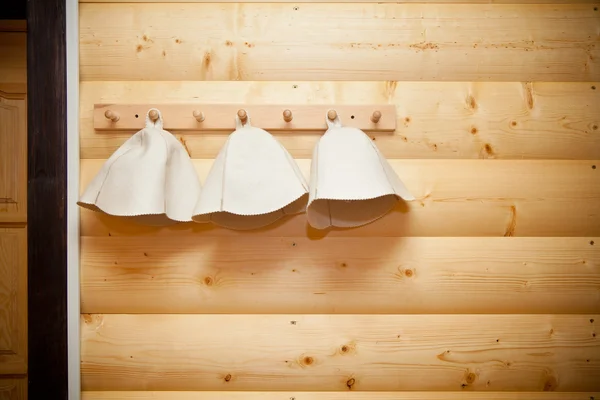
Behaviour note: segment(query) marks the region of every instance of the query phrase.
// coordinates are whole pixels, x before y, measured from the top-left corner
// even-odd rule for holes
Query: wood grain
[[[383,154],[388,158],[533,159],[600,159],[600,83],[440,82],[81,82],[80,136],[81,158],[107,158],[135,132],[100,132],[93,129],[93,112],[95,103],[218,103],[273,104],[283,102],[302,105],[311,104],[395,104],[397,112],[397,131],[393,134],[371,134]],[[190,133],[172,132],[185,143],[192,158],[214,158],[229,136],[222,133],[196,132]],[[293,133],[273,134],[296,157],[310,157],[320,134]]]
[[[67,341],[71,340],[67,332],[67,303],[74,300],[67,296],[67,250],[73,242],[72,231],[67,240],[67,202],[72,200],[67,194],[67,127],[66,12],[67,4],[65,0],[27,1],[28,32],[27,36],[28,122],[27,160],[28,204],[28,330],[28,395],[30,399],[69,399],[69,387],[71,374],[68,358],[73,356],[67,349]],[[69,113],[75,108],[70,105]]]
[[[10,95],[0,91],[0,160],[3,160],[0,164],[0,223],[26,223],[27,217],[27,112],[25,95]]]
[[[22,32],[0,32],[0,91],[11,93],[25,93],[27,85],[27,63],[26,48],[27,34]]]
[[[0,377],[0,400],[27,400],[27,378]]]
[[[596,335],[597,315],[566,316],[548,315],[420,315],[414,316],[298,315],[161,315],[83,314],[81,320],[82,344],[81,348],[82,390],[199,390],[370,391],[418,390],[477,391],[600,391],[600,341]],[[287,290],[282,282],[282,293]]]
[[[391,164],[417,200],[409,203],[402,202],[387,216],[369,225],[352,229],[315,230],[308,225],[304,214],[284,219],[263,229],[248,231],[229,230],[206,224],[189,223],[166,227],[151,227],[135,224],[124,219],[81,209],[81,236],[120,236],[141,235],[146,237],[159,235],[164,236],[198,235],[213,236],[251,235],[318,238],[338,236],[513,236],[600,236],[600,162],[592,161],[419,160],[389,160]],[[81,160],[81,191],[102,167],[104,160]],[[193,160],[202,182],[214,160]],[[298,159],[298,165],[306,177],[309,173],[310,160]]]
[[[290,134],[296,131],[311,131],[322,134],[328,127],[326,117],[329,110],[335,110],[339,118],[345,118],[344,125],[358,128],[365,131],[394,132],[396,128],[396,110],[394,105],[341,105],[337,104],[321,105],[301,105],[279,104],[260,105],[246,104],[173,104],[169,103],[151,104],[94,104],[94,129],[106,131],[137,131],[145,128],[145,116],[152,107],[160,110],[164,123],[164,129],[170,131],[176,130],[195,131],[200,133],[220,131],[227,135],[236,129],[236,114],[243,109],[249,117],[251,125],[270,131],[286,131]],[[292,120],[286,123],[283,114],[287,110],[292,113]],[[114,121],[106,117],[107,112],[117,113],[118,120]],[[198,122],[194,115],[195,112],[203,112],[204,121]],[[380,112],[380,119],[376,124],[371,120],[375,111]]]
[[[25,227],[13,228],[0,225],[0,374],[23,374],[27,372],[27,259],[27,232]]]
[[[231,238],[160,237],[81,237],[81,305],[83,313],[299,313],[377,314],[388,313],[600,313],[600,246],[591,246],[588,238],[332,238],[318,241],[301,238],[264,238],[250,236]]]
[[[273,3],[234,4],[222,3],[184,3],[162,4],[109,3],[105,4],[84,3],[80,8],[80,76],[82,80],[291,80],[377,80],[494,81],[590,81],[600,79],[598,36],[599,12],[590,4],[495,5],[491,4],[341,4],[309,3],[300,5]]]
[[[590,400],[600,395],[600,393],[590,392],[538,392],[470,392],[466,391],[454,392],[372,392],[366,393],[345,391],[335,392],[248,392],[220,391],[212,392],[208,391],[196,392],[140,392],[133,391],[117,392],[105,391],[95,392],[87,391],[82,393],[82,400],[207,400],[314,400],[463,400],[555,400]]]

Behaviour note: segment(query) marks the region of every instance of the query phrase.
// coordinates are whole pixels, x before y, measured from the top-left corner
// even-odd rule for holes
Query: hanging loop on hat
[[[162,130],[163,128],[163,120],[161,112],[158,109],[154,108],[150,108],[147,113],[145,120],[145,124],[146,128],[154,127]],[[151,112],[152,114],[156,113],[157,117],[153,120],[151,116]]]
[[[338,113],[334,110],[328,110],[325,116],[326,122],[329,129],[333,128],[334,127],[340,127],[342,126],[340,118]],[[330,119],[330,113],[335,115],[335,116],[334,120]]]
[[[250,116],[248,112],[246,110],[240,109],[236,115],[235,117],[236,129],[240,129],[244,127],[251,127]]]

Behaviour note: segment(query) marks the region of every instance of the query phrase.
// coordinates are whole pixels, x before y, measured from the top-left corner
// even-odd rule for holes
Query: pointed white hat
[[[415,200],[411,194],[372,141],[361,129],[342,126],[338,115],[334,121],[326,120],[329,128],[314,148],[311,167],[310,194],[307,210],[308,221],[311,226],[318,229],[333,227],[349,228],[365,225],[380,218],[393,209],[399,200]]]
[[[297,214],[305,211],[308,197],[308,185],[295,161],[283,146],[270,134],[262,129],[251,126],[249,115],[244,125],[236,115],[236,129],[229,137],[226,143],[220,151],[205,181],[202,193],[195,207],[193,220],[199,222],[211,221],[226,228],[243,230],[260,228],[272,223],[286,215]]]
[[[151,225],[168,225],[177,222],[191,222],[192,211],[201,191],[199,178],[187,152],[181,143],[171,134],[163,129],[162,114],[156,109],[150,109],[146,116],[146,127],[135,134],[122,145],[104,164],[101,169],[88,186],[77,204],[85,208],[111,215],[131,218],[140,223]],[[158,113],[158,119],[153,123],[148,115],[154,110]]]

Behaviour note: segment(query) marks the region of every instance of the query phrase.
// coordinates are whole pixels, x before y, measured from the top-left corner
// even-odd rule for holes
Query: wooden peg
[[[199,122],[203,122],[205,119],[204,113],[197,110],[196,110],[192,112],[195,119]]]
[[[371,117],[371,121],[374,123],[378,123],[380,121],[382,114],[380,111],[374,111]]]
[[[283,117],[285,122],[289,122],[288,123],[292,121],[293,117],[291,110],[287,109],[283,112]]]
[[[246,111],[242,109],[240,109],[237,114],[242,124],[245,124],[247,121],[248,116]]]
[[[330,121],[334,121],[337,117],[337,112],[334,110],[329,110],[327,114],[327,116]]]
[[[111,120],[113,123],[117,122],[120,118],[118,114],[117,113],[110,110],[107,110],[104,115],[105,115],[106,118]]]
[[[149,113],[149,117],[152,122],[156,122],[158,119],[159,118],[159,114],[157,110],[151,110]]]

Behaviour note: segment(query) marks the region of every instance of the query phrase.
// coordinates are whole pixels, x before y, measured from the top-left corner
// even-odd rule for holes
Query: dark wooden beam
[[[28,118],[28,356],[29,400],[44,399],[68,399],[67,314],[67,235],[66,214],[67,200],[66,39],[66,15],[65,0],[28,0],[27,9]]]

